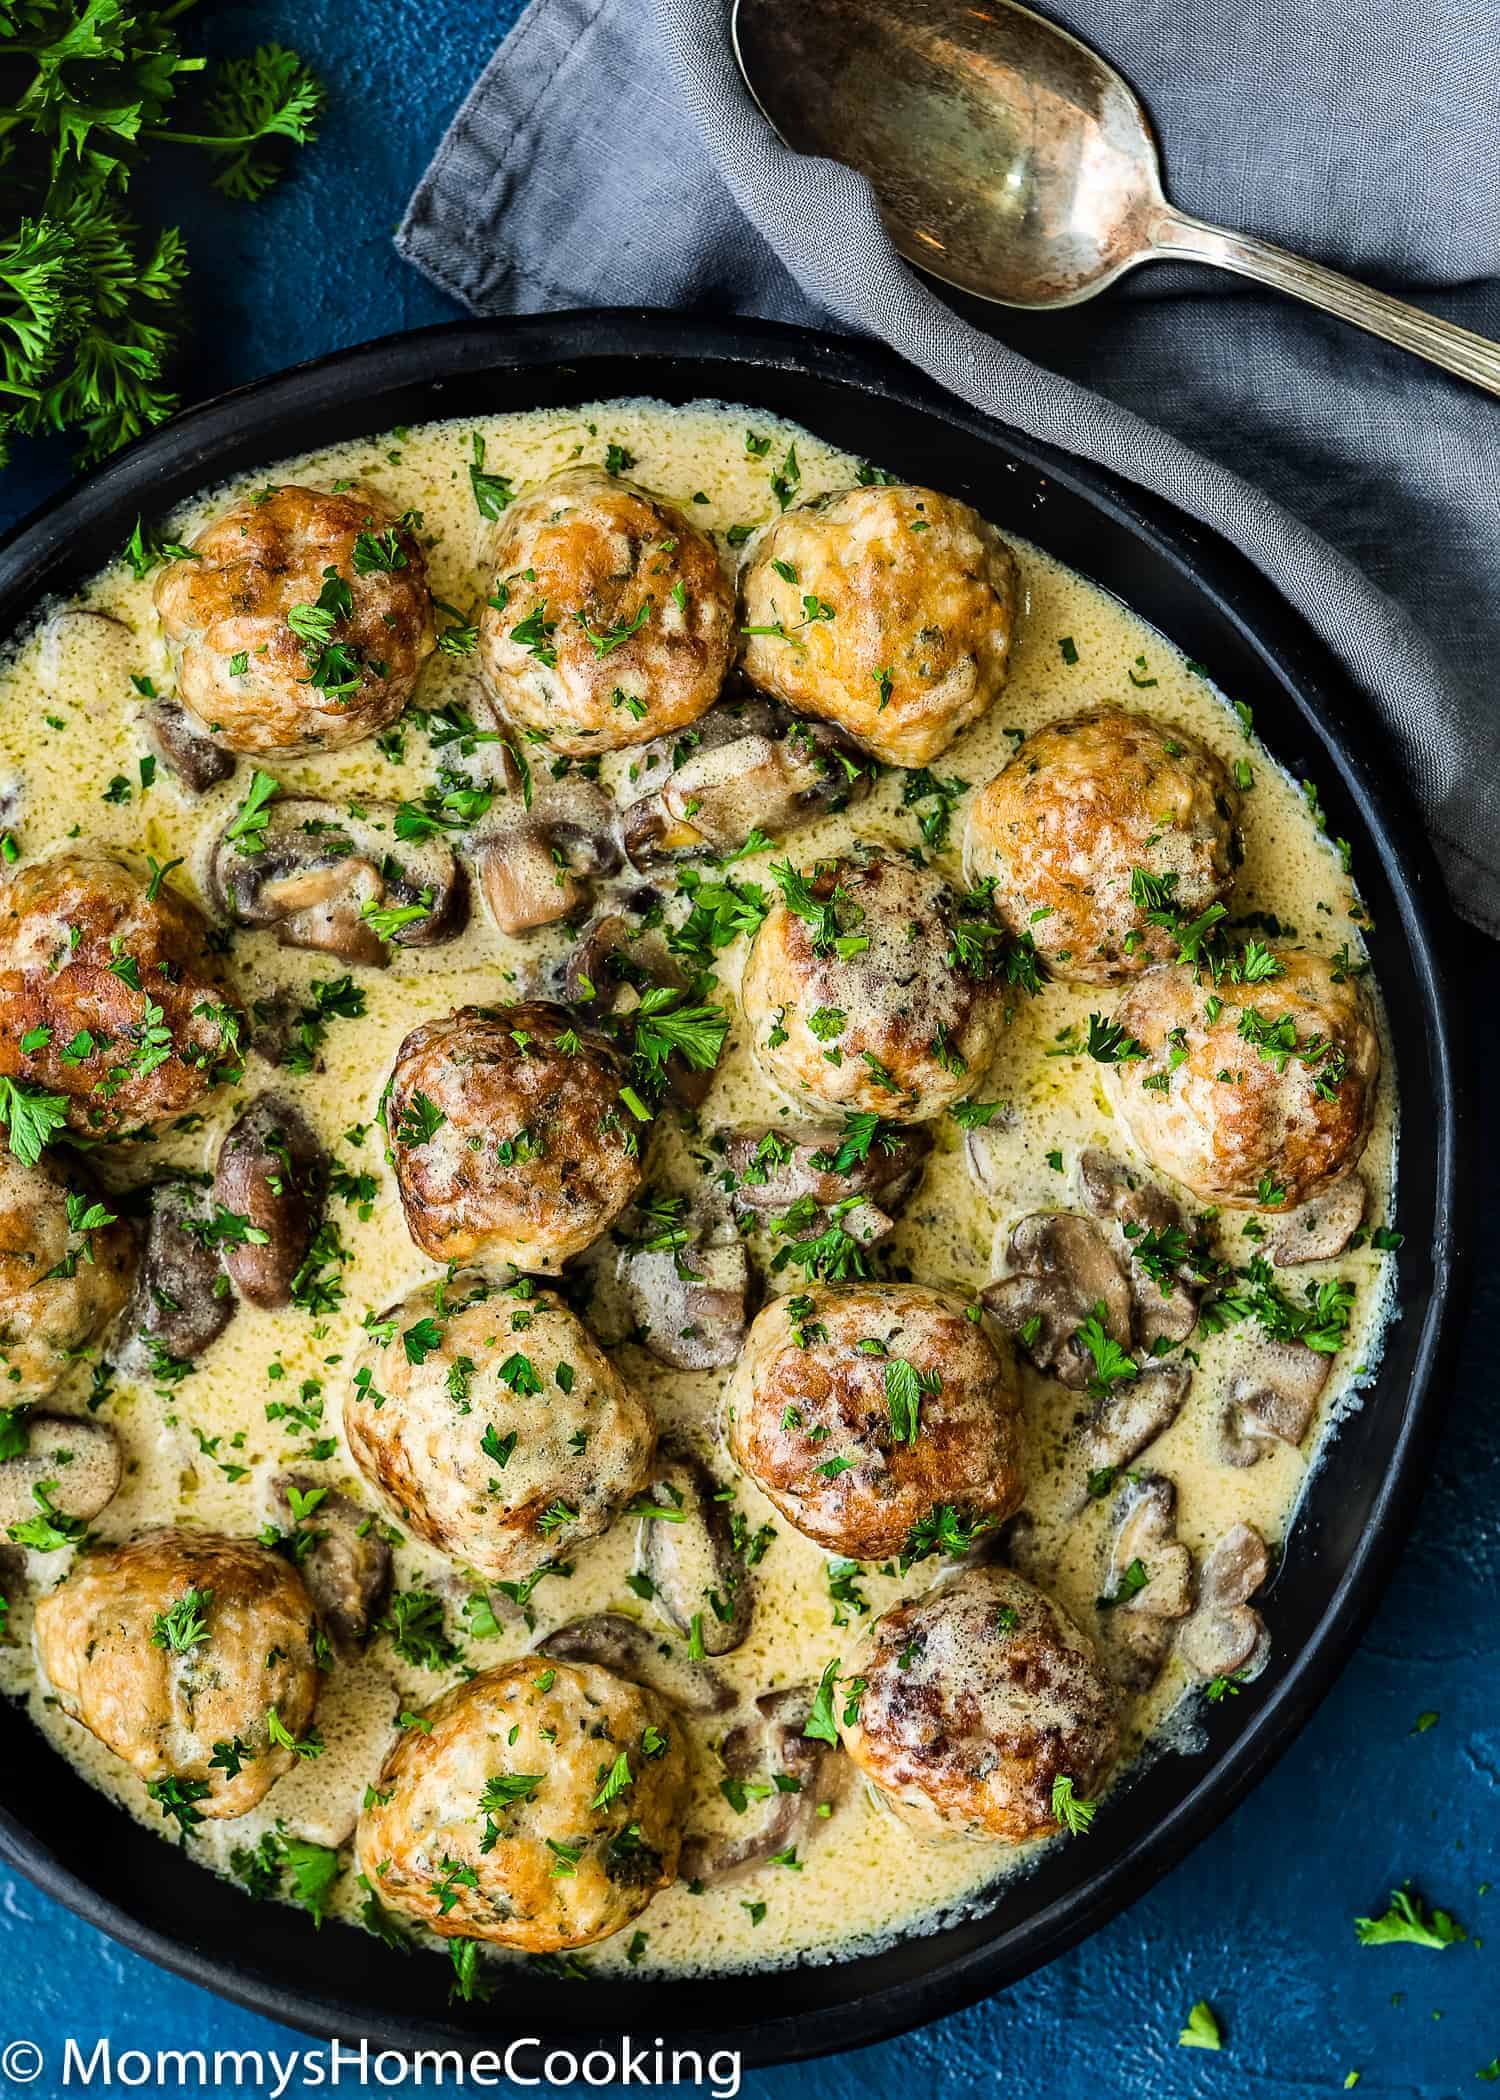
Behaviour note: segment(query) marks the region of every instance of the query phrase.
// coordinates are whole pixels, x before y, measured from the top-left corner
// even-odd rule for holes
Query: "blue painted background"
[[[1500,1443],[1493,1338],[1500,1330],[1500,1235],[1494,1202],[1479,1231],[1476,1298],[1447,1431],[1412,1547],[1359,1655],[1298,1743],[1248,1803],[1156,1892],[1072,1954],[991,2003],[877,2050],[746,2079],[755,2100],[892,2100],[1003,2089],[1058,2100],[1166,2100],[1166,2096],[1336,2094],[1356,2069],[1361,2093],[1450,2100],[1488,2090],[1475,2076],[1500,2053]],[[215,48],[237,49],[274,36],[301,49],[329,82],[335,99],[320,140],[285,186],[250,211],[190,192],[197,164],[168,158],[166,208],[188,235],[197,331],[182,361],[186,400],[363,338],[451,317],[454,310],[395,258],[389,236],[429,150],[517,8],[514,0],[272,1],[219,9],[198,27]],[[59,2094],[62,2038],[110,2036],[116,2049],[296,2047],[289,2031],[224,2005],[124,1952],[0,1870],[0,2046],[21,2037],[40,2045],[47,2067],[25,2088],[0,2076],[0,2093]],[[1406,1877],[1468,1926],[1471,1943],[1441,1951],[1359,1948],[1351,1919],[1384,1908],[1388,1889]],[[35,445],[0,476],[0,525],[21,514],[67,476],[66,449]],[[1500,952],[1471,935],[1478,1071],[1500,1069]],[[1225,2029],[1219,2056],[1178,2049],[1176,2035],[1195,1999],[1210,1999]],[[1481,1109],[1480,1156],[1500,1159],[1500,1117],[1490,1097]],[[1438,1724],[1414,1735],[1417,1715],[1434,1709]]]

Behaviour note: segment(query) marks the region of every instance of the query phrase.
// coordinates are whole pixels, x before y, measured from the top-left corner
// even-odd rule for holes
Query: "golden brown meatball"
[[[823,862],[804,876],[789,870],[783,889],[800,908],[779,902],[757,930],[740,992],[756,1059],[771,1080],[813,1108],[873,1110],[890,1121],[916,1122],[932,1118],[979,1083],[1003,1028],[1004,998],[999,986],[958,967],[951,933],[961,902],[938,873],[902,860]]]
[[[896,1607],[874,1623],[850,1667],[856,1682],[835,1699],[846,1752],[900,1819],[926,1836],[956,1836],[1014,1844],[1057,1830],[1052,1791],[1058,1778],[1070,1778],[1076,1799],[1088,1800],[1111,1762],[1118,1742],[1118,1694],[1097,1662],[1092,1645],[1057,1605],[1011,1570],[980,1566],[962,1572],[915,1601]]]
[[[429,1728],[406,1732],[387,1759],[361,1817],[355,1846],[359,1870],[385,1905],[445,1938],[473,1938],[541,1954],[587,1945],[628,1925],[676,1875],[689,1772],[682,1721],[660,1696],[594,1665],[555,1662],[531,1655],[491,1669],[448,1691],[425,1711]]]
[[[1275,975],[1248,984],[1200,982],[1188,966],[1160,965],[1136,980],[1115,1008],[1114,1021],[1147,1052],[1106,1067],[1106,1085],[1130,1134],[1147,1159],[1207,1202],[1260,1210],[1290,1210],[1330,1187],[1358,1158],[1372,1130],[1381,1049],[1368,999],[1358,981],[1317,955],[1287,953],[1274,958]]]
[[[505,1288],[471,1272],[415,1292],[386,1314],[357,1363],[344,1410],[346,1436],[356,1464],[404,1526],[446,1554],[492,1579],[515,1579],[604,1531],[615,1515],[647,1482],[655,1444],[655,1422],[574,1315],[551,1294],[538,1294],[527,1280]]]
[[[198,1812],[209,1818],[236,1818],[255,1806],[298,1759],[291,1743],[304,1739],[314,1714],[319,1688],[313,1607],[300,1575],[289,1562],[253,1540],[171,1529],[148,1532],[127,1543],[81,1555],[65,1581],[36,1605],[36,1642],[40,1663],[63,1708],[149,1783],[174,1779],[207,1785]]]
[[[754,1323],[725,1397],[726,1434],[734,1457],[796,1528],[831,1551],[866,1561],[899,1554],[915,1528],[945,1504],[993,1526],[1013,1514],[1022,1501],[1020,1396],[1010,1351],[967,1317],[962,1300],[919,1286],[864,1284],[843,1288],[822,1285],[766,1305]]]
[[[1018,571],[1000,534],[966,504],[932,490],[909,485],[849,489],[785,513],[757,537],[742,577],[746,675],[799,712],[835,721],[885,763],[914,767],[928,764],[986,710],[1004,686],[1017,607]]]
[[[193,558],[179,558],[162,569],[154,588],[155,605],[176,659],[181,704],[220,745],[232,751],[294,755],[341,748],[377,733],[401,713],[435,640],[424,553],[413,529],[415,513],[396,520],[369,491],[357,487],[338,494],[289,484],[239,502],[201,529],[192,543]]]
[[[1107,708],[1044,727],[1030,736],[970,806],[964,863],[970,882],[994,881],[995,910],[1016,934],[1029,934],[1045,963],[1064,982],[1116,983],[1177,952],[1171,930],[1147,917],[1152,910],[1192,921],[1228,895],[1241,854],[1237,830],[1239,799],[1223,763],[1191,734],[1145,715]]]
[[[438,1261],[466,1260],[478,1254],[532,1272],[553,1271],[605,1231],[635,1195],[641,1179],[628,1113],[619,1102],[625,1071],[614,1049],[601,1036],[578,1029],[569,1011],[540,1001],[498,1009],[465,1008],[412,1030],[398,1050],[386,1111],[396,1176],[409,1231],[419,1247]]]
[[[209,927],[196,906],[157,878],[148,887],[119,857],[80,850],[55,856],[22,869],[0,889],[0,1072],[66,1098],[69,1127],[94,1135],[175,1116],[195,1106],[218,1082],[238,1075],[240,1022],[207,944]]]
[[[707,710],[719,693],[733,650],[734,594],[711,541],[675,507],[630,483],[596,469],[580,468],[561,473],[526,493],[505,511],[492,547],[494,587],[480,620],[479,663],[506,723],[522,730],[535,730],[558,752],[583,756],[624,748],[688,725]]]
[[[134,1267],[134,1245],[129,1229],[115,1218],[80,1174],[73,1172],[65,1178],[44,1159],[29,1167],[0,1150],[0,1408],[34,1403],[52,1393],[83,1352],[104,1333],[127,1301]]]

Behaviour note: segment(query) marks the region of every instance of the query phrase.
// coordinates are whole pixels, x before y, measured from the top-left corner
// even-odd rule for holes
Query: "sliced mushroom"
[[[1368,1187],[1358,1170],[1352,1170],[1323,1193],[1283,1214],[1266,1213],[1260,1220],[1265,1229],[1259,1250],[1278,1268],[1314,1261],[1334,1260],[1343,1253],[1362,1222],[1368,1201]]]
[[[1266,1545],[1258,1532],[1247,1523],[1236,1523],[1217,1540],[1199,1566],[1197,1606],[1179,1625],[1177,1647],[1187,1665],[1205,1680],[1247,1671],[1263,1660],[1266,1643],[1264,1622],[1248,1601],[1265,1582],[1270,1566]]]
[[[0,1463],[0,1540],[4,1540],[11,1528],[37,1516],[41,1505],[33,1491],[45,1483],[49,1502],[59,1512],[71,1518],[90,1521],[104,1509],[118,1491],[124,1470],[119,1440],[108,1426],[88,1419],[40,1413],[26,1421],[27,1451]]]
[[[571,770],[558,780],[536,771],[523,776],[510,746],[502,745],[507,787],[466,843],[487,908],[500,932],[513,935],[569,917],[585,900],[589,878],[617,871],[622,857],[615,833],[615,806],[607,793],[584,775]]]
[[[1180,1358],[1147,1365],[1133,1378],[1119,1382],[1097,1405],[1092,1419],[1086,1424],[1078,1440],[1079,1459],[1091,1475],[1124,1468],[1170,1427],[1182,1408],[1192,1379],[1191,1366]]]
[[[1299,1342],[1283,1343],[1258,1338],[1253,1345],[1253,1360],[1229,1379],[1221,1424],[1220,1448],[1223,1462],[1242,1468],[1258,1463],[1278,1440],[1295,1447],[1304,1439],[1331,1369],[1331,1358]]]
[[[159,697],[141,712],[141,722],[154,754],[186,791],[198,797],[232,776],[238,763],[235,754],[198,730],[184,708],[177,701]]]
[[[659,928],[643,922],[660,899],[655,890],[641,888],[619,901],[624,908],[604,910],[587,923],[566,962],[562,986],[564,999],[585,1009],[591,1019],[632,1012],[639,1005],[642,992],[652,986],[688,990],[691,978],[667,945]],[[696,1070],[674,1049],[667,1058],[668,1089],[673,1099],[687,1108],[701,1107],[712,1082],[713,1072]]]
[[[1172,1645],[1175,1623],[1191,1610],[1193,1602],[1193,1565],[1191,1552],[1176,1539],[1176,1490],[1166,1477],[1150,1473],[1133,1476],[1117,1493],[1101,1597],[1099,1633],[1114,1676],[1132,1690],[1144,1690],[1155,1681]],[[1145,1583],[1131,1573],[1138,1568]]]
[[[746,1787],[743,1815],[735,1830],[725,1835],[688,1834],[682,1850],[679,1874],[684,1881],[711,1887],[739,1878],[795,1844],[800,1847],[811,1841],[829,1820],[818,1811],[833,1804],[841,1792],[848,1768],[836,1747],[804,1735],[812,1704],[812,1687],[804,1685],[766,1693],[755,1699],[752,1716],[726,1733],[719,1753],[729,1778]]]
[[[290,1472],[277,1475],[270,1484],[269,1511],[280,1529],[313,1540],[297,1562],[324,1628],[337,1643],[348,1648],[364,1640],[382,1609],[392,1582],[392,1551],[375,1520],[348,1497],[306,1474]],[[320,1498],[309,1512],[305,1499],[320,1493]],[[294,1492],[304,1513],[299,1518],[293,1505]]]
[[[180,1179],[159,1181],[148,1190],[144,1243],[132,1296],[122,1316],[121,1331],[127,1338],[117,1356],[122,1368],[139,1375],[173,1381],[226,1329],[237,1305],[219,1255],[212,1202],[194,1183]]]
[[[327,1158],[304,1118],[288,1102],[270,1094],[253,1101],[230,1128],[221,1146],[212,1190],[213,1200],[231,1217],[244,1221],[244,1238],[224,1237],[222,1261],[240,1295],[254,1305],[273,1309],[290,1303],[293,1280],[307,1253],[320,1216],[327,1183]]]
[[[726,1204],[716,1202],[712,1190],[700,1189],[689,1199],[678,1198],[676,1207],[652,1211],[639,1206],[625,1214],[616,1230],[624,1242],[618,1257],[618,1270],[634,1328],[647,1350],[661,1362],[678,1369],[706,1369],[736,1362],[745,1332],[750,1275],[748,1257]]]
[[[1000,1105],[987,1123],[967,1129],[964,1138],[965,1161],[970,1175],[981,1190],[992,1198],[1003,1201],[1010,1192],[1010,1179],[1013,1163],[1003,1145],[1004,1135],[1015,1128],[1019,1120],[1016,1110],[1010,1103]]]
[[[461,932],[467,909],[466,887],[452,851],[441,837],[412,842],[395,837],[395,804],[361,803],[359,814],[313,797],[283,796],[269,803],[267,828],[257,837],[234,836],[232,819],[215,845],[209,874],[217,906],[244,927],[276,930],[282,945],[330,953],[348,962],[382,965],[389,961],[389,944],[430,947]],[[412,919],[392,926],[380,914],[415,910]]]
[[[696,1454],[680,1443],[669,1439],[659,1448],[654,1475],[643,1499],[665,1514],[643,1518],[638,1535],[637,1570],[651,1581],[653,1604],[679,1633],[691,1636],[696,1628],[702,1649],[715,1657],[737,1648],[748,1634],[754,1610],[754,1582],[735,1544],[727,1494]]]
[[[1197,1323],[1201,1287],[1187,1259],[1169,1269],[1160,1258],[1143,1267],[1136,1248],[1146,1235],[1183,1231],[1183,1214],[1175,1200],[1156,1184],[1104,1150],[1089,1147],[1079,1157],[1079,1178],[1085,1201],[1096,1216],[1116,1220],[1121,1230],[1133,1300],[1135,1344],[1145,1354],[1162,1344],[1174,1346],[1186,1340]]]
[[[646,1686],[686,1711],[704,1714],[724,1714],[736,1704],[735,1693],[721,1675],[706,1663],[689,1660],[673,1642],[665,1641],[634,1620],[617,1613],[598,1613],[572,1621],[553,1630],[536,1643],[536,1651],[563,1661],[596,1663],[633,1682]]]
[[[1096,1224],[1069,1212],[1040,1212],[1021,1219],[1010,1236],[1008,1251],[1013,1273],[986,1286],[980,1296],[1001,1327],[1014,1336],[1034,1364],[1074,1390],[1085,1386],[1093,1370],[1093,1359],[1078,1338],[1079,1330],[1100,1305],[1104,1329],[1124,1349],[1132,1342],[1132,1300],[1124,1272]]]
[[[850,1158],[846,1172],[837,1168],[844,1134],[835,1126],[798,1125],[791,1129],[759,1124],[726,1128],[711,1141],[732,1178],[731,1199],[741,1215],[779,1214],[807,1199],[817,1208],[807,1225],[809,1231],[852,1196],[862,1199],[854,1209],[843,1212],[838,1222],[849,1235],[866,1246],[885,1238],[894,1229],[895,1217],[917,1185],[933,1142],[928,1131],[917,1127],[882,1130],[861,1159]]]
[[[621,821],[626,854],[641,869],[672,857],[696,854],[722,855],[742,847],[755,831],[775,839],[829,810],[841,809],[868,793],[875,772],[868,757],[828,723],[796,717],[762,699],[721,701],[692,727],[643,746],[635,761],[631,776],[650,790],[625,808]]]

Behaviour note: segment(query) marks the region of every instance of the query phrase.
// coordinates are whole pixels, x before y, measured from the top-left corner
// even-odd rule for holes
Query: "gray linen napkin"
[[[743,92],[724,32],[728,0],[532,0],[444,137],[397,234],[399,249],[447,292],[481,314],[572,304],[648,304],[844,325],[880,337],[959,396],[1002,421],[1147,486],[1235,542],[1307,617],[1365,695],[1424,811],[1459,910],[1492,935],[1500,926],[1500,403],[1316,314],[1212,272],[1156,267],[1091,306],[1047,319],[947,302],[896,257],[860,177],[782,147]],[[1049,0],[1053,14],[1120,64],[1146,99],[1166,144],[1169,188],[1187,210],[1265,235],[1423,301],[1466,326],[1500,337],[1500,19],[1480,0],[1196,0]]]

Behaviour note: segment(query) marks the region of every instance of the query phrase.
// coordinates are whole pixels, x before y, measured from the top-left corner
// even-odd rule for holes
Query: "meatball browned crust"
[[[1018,567],[1000,534],[966,503],[915,485],[851,488],[789,511],[758,535],[743,574],[744,670],[752,681],[799,712],[837,722],[884,763],[914,767],[928,764],[987,709],[1005,683],[1018,597]]]
[[[492,1668],[443,1694],[392,1750],[367,1800],[356,1838],[357,1866],[383,1904],[443,1937],[478,1939],[541,1954],[583,1946],[621,1930],[676,1876],[689,1771],[684,1729],[675,1712],[657,1694],[598,1667],[529,1656]]]
[[[1118,1693],[1097,1662],[1093,1646],[1057,1605],[1009,1569],[978,1566],[877,1619],[851,1664],[851,1696],[835,1699],[846,1752],[900,1819],[924,1835],[962,1837],[1016,1844],[1057,1830],[1052,1791],[1059,1777],[1071,1778],[1076,1799],[1088,1800],[1113,1759],[1118,1741]]]
[[[734,592],[711,541],[674,506],[627,481],[590,467],[561,473],[526,493],[504,512],[492,548],[494,584],[480,620],[479,664],[507,724],[537,732],[558,752],[584,756],[631,746],[691,724],[716,700],[733,652]]]
[[[1193,920],[1229,894],[1240,855],[1237,827],[1239,797],[1221,760],[1188,732],[1145,715],[1105,708],[1042,728],[1030,735],[970,805],[964,863],[971,883],[993,879],[995,910],[1015,934],[1029,934],[1050,971],[1067,982],[1119,982],[1176,953],[1171,930],[1147,914]]]
[[[287,484],[239,502],[205,526],[192,541],[191,555],[169,562],[153,587],[156,608],[176,658],[180,702],[217,743],[232,751],[292,755],[342,748],[379,732],[400,714],[436,641],[424,552],[414,532],[415,513],[396,520],[369,491],[356,487],[340,494]]]
[[[256,1541],[167,1528],[80,1557],[64,1582],[36,1605],[36,1643],[41,1665],[63,1708],[150,1783],[173,1778],[207,1784],[198,1811],[209,1818],[236,1818],[255,1806],[298,1759],[281,1737],[301,1741],[313,1718],[319,1689],[313,1606],[299,1574],[289,1562]]]
[[[100,852],[79,851],[60,854],[23,868],[0,888],[0,1072],[67,1098],[67,1124],[76,1131],[101,1135],[125,1126],[155,1123],[193,1108],[220,1080],[238,1074],[240,1023],[207,944],[209,928],[199,909],[165,882],[144,883],[120,858]]]
[[[540,1001],[498,1009],[465,1008],[417,1027],[400,1044],[385,1113],[408,1230],[418,1247],[438,1261],[464,1261],[477,1255],[533,1272],[553,1271],[604,1233],[636,1194],[641,1177],[620,1092],[626,1074],[614,1048],[598,1034],[579,1030],[568,1010]]]
[[[1251,983],[1203,982],[1185,965],[1159,965],[1134,982],[1115,1009],[1114,1020],[1146,1052],[1106,1067],[1106,1085],[1133,1140],[1150,1162],[1206,1202],[1280,1212],[1292,1209],[1329,1188],[1360,1156],[1373,1124],[1380,1059],[1379,1039],[1367,994],[1356,978],[1315,954],[1277,954],[1274,975]]]
[[[919,1285],[865,1284],[842,1288],[823,1285],[771,1302],[755,1320],[725,1398],[726,1433],[733,1456],[797,1529],[832,1552],[865,1561],[899,1554],[915,1528],[945,1504],[992,1527],[1013,1514],[1022,1501],[1020,1395],[1009,1348],[968,1317],[962,1301]]]
[[[770,1080],[813,1109],[868,1110],[903,1123],[928,1120],[978,1085],[1003,1029],[1004,997],[1000,987],[959,967],[952,936],[961,901],[936,871],[894,860],[824,862],[786,885],[801,909],[778,902],[755,934],[740,992],[756,1059]]]
[[[518,1578],[603,1532],[616,1514],[648,1481],[655,1444],[655,1421],[574,1315],[551,1294],[538,1294],[527,1280],[505,1287],[468,1272],[416,1292],[383,1316],[356,1365],[343,1410],[346,1434],[355,1463],[403,1526],[455,1560],[494,1580]]]
[[[0,1150],[0,1408],[30,1404],[45,1398],[115,1319],[129,1295],[135,1257],[132,1236],[76,1172],[65,1179],[44,1159],[29,1167]]]

